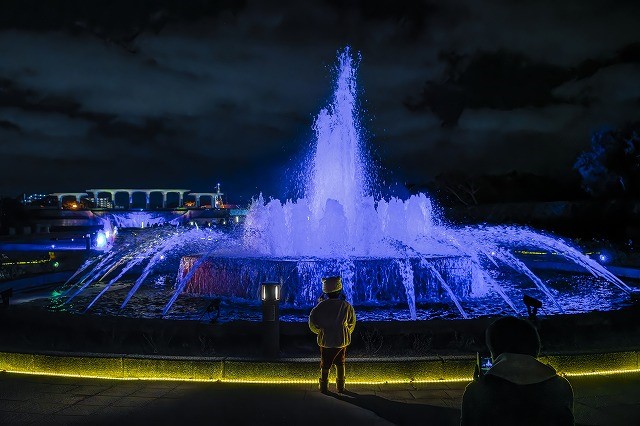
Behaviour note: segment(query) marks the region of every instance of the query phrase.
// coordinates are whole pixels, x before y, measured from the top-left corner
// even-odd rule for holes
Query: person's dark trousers
[[[336,384],[338,392],[343,393],[345,390],[345,371],[346,351],[346,347],[338,348],[332,348],[320,347],[320,351],[321,359],[320,363],[321,371],[321,377],[319,380],[319,390],[324,393],[328,392],[328,377],[331,366],[334,364],[336,365],[336,371],[337,375],[336,380]]]

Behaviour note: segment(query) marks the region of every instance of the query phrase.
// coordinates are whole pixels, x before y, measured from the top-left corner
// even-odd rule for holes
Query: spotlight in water
[[[164,255],[160,255],[160,260],[164,260],[165,258],[165,256]]]
[[[608,262],[609,259],[607,255],[603,253],[602,252],[599,256],[599,260],[601,263],[605,263]]]
[[[98,248],[102,248],[106,245],[107,241],[107,239],[105,235],[101,230],[97,235],[96,238],[96,247]]]

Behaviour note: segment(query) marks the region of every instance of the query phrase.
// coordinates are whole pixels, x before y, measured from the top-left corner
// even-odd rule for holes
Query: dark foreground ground
[[[459,424],[461,398],[466,383],[378,385],[352,385],[347,396],[321,395],[313,385],[286,385],[104,380],[10,374],[0,372],[0,424],[158,424],[309,425],[333,423],[349,425],[418,424]],[[244,321],[212,324],[192,321],[146,320],[116,317],[79,316],[61,312],[54,313],[12,305],[0,308],[0,351],[34,353],[52,351],[152,355],[261,357],[263,324]],[[358,323],[350,353],[351,358],[368,357],[426,356],[485,352],[484,331],[494,318],[464,320]],[[544,317],[537,322],[545,354],[633,351],[640,349],[640,306],[636,303],[619,311]],[[640,425],[640,372],[617,375],[570,377],[575,393],[576,423],[586,425]],[[280,357],[316,356],[315,337],[304,323],[280,323]]]
[[[461,399],[466,383],[452,383],[401,385],[352,385],[348,395],[322,395],[311,385],[278,385],[105,380],[36,376],[0,373],[0,424],[167,424],[270,425],[324,425],[329,424],[362,425],[414,424],[447,425],[459,424]],[[577,424],[590,425],[631,425],[640,423],[640,373],[622,375],[574,377],[570,380],[575,392],[575,413]]]

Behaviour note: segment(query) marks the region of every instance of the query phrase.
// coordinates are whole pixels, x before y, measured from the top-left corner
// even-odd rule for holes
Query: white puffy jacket
[[[327,299],[322,301],[313,308],[309,316],[309,326],[312,332],[318,335],[317,342],[319,346],[331,348],[339,348],[347,346],[351,343],[351,335],[355,327],[356,322],[355,311],[351,304],[341,299]]]

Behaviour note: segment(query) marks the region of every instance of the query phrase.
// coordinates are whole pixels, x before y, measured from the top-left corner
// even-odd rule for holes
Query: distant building
[[[26,206],[35,205],[42,205],[46,204],[47,198],[52,198],[47,194],[43,194],[35,193],[33,194],[23,194],[22,201],[21,199],[22,204]]]
[[[112,201],[108,198],[97,198],[94,200],[95,208],[111,209],[115,207]]]

